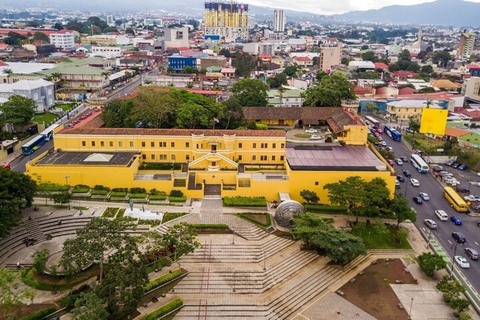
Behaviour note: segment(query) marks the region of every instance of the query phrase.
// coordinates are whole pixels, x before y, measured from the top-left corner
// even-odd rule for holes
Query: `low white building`
[[[62,50],[71,50],[75,49],[75,37],[73,33],[53,33],[49,35],[50,41],[51,44],[55,45],[56,48]]]
[[[119,47],[109,46],[92,46],[91,52],[91,56],[96,57],[110,58],[114,58],[123,56],[124,49],[123,51],[123,49]]]

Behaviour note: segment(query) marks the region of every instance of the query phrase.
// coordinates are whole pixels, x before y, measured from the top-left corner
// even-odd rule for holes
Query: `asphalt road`
[[[430,218],[437,222],[438,226],[436,230],[432,230],[432,234],[437,238],[447,253],[452,257],[454,256],[455,245],[455,241],[452,237],[452,232],[457,231],[462,233],[466,236],[467,242],[465,245],[458,244],[456,251],[456,255],[461,255],[467,258],[470,264],[470,269],[461,269],[457,264],[456,268],[461,270],[476,289],[480,292],[480,261],[476,261],[468,259],[463,250],[468,247],[473,248],[480,252],[480,229],[476,223],[480,218],[476,217],[471,217],[463,213],[459,213],[454,210],[443,196],[443,188],[430,172],[426,174],[419,173],[409,161],[400,166],[395,164],[394,168],[398,175],[401,175],[403,169],[409,170],[412,174],[412,178],[419,180],[420,186],[416,187],[412,186],[407,177],[405,182],[401,183],[401,188],[396,191],[405,194],[411,205],[417,212],[418,216],[415,225],[420,229],[428,229],[424,224],[424,219]],[[395,142],[384,134],[382,136],[389,146],[391,146],[394,150],[396,157],[405,156],[409,158],[411,153],[403,142]],[[436,216],[434,210],[443,210],[450,216],[458,216],[462,221],[462,225],[458,226],[449,220],[447,221],[440,221]],[[414,203],[412,197],[418,195],[420,191],[428,193],[430,200],[424,202],[420,205]],[[459,177],[458,170],[451,168],[446,169]],[[462,172],[463,176],[476,176],[472,173]],[[471,185],[471,191],[478,188],[479,187]]]

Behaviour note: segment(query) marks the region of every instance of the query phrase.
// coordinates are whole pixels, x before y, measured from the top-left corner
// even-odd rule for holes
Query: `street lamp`
[[[414,299],[412,296],[411,301],[409,316],[409,319],[412,319],[412,311]]]
[[[66,181],[66,185],[68,186],[68,178],[71,176],[67,175],[64,175],[64,177]]]

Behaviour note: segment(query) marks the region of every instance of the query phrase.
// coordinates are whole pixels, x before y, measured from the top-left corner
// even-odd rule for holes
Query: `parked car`
[[[468,257],[473,260],[478,260],[479,258],[479,254],[475,249],[471,248],[465,248],[465,252]]]
[[[436,229],[437,227],[437,225],[435,221],[431,219],[425,219],[424,222],[425,225],[431,229]]]
[[[402,172],[404,176],[409,177],[411,177],[411,174],[409,170],[403,170]]]
[[[378,128],[377,131],[380,135],[381,134],[383,133],[383,130],[380,128]]]
[[[470,268],[470,265],[466,258],[465,258],[462,256],[455,256],[455,260],[459,265],[462,268]]]
[[[465,193],[469,192],[469,188],[461,186],[457,186],[456,189],[457,192],[461,193]]]
[[[412,179],[414,178],[410,179],[410,184],[411,182],[412,186],[417,187],[421,186],[420,185],[419,181],[416,179]]]
[[[456,168],[461,164],[459,163],[455,161],[456,162],[454,162],[450,165],[452,168]]]
[[[465,235],[461,234],[463,233],[457,232],[452,232],[452,236],[457,242],[458,243],[462,244],[466,243],[466,239]]]
[[[399,165],[403,165],[403,161],[399,158],[398,158],[396,159],[395,160],[396,164]]]
[[[439,220],[443,221],[447,221],[448,219],[448,217],[447,213],[443,210],[435,210],[435,214],[439,219]]]
[[[397,175],[397,180],[400,182],[405,182],[405,177],[401,175]]]
[[[389,159],[386,161],[390,164],[389,165],[393,166],[395,164],[393,160]]]
[[[475,195],[467,195],[469,196],[465,196],[464,199],[466,201],[475,202],[480,201],[480,197],[479,197]]]
[[[405,131],[407,132],[405,133],[412,134],[414,133],[414,131],[410,129],[406,129]]]
[[[456,168],[459,170],[463,170],[461,171],[467,170],[468,166],[467,168],[467,165],[463,164],[460,165]]]
[[[309,133],[311,134],[319,132],[317,130],[313,128],[308,128],[310,129],[306,129],[305,132],[305,133]]]
[[[387,145],[388,144],[384,141],[381,141],[380,144],[382,147],[386,147]]]
[[[419,196],[415,196],[414,195],[413,200],[416,204],[422,204],[423,202],[423,201]]]
[[[419,195],[420,198],[425,201],[429,201],[429,196],[428,194],[424,192],[420,192]]]
[[[431,167],[434,172],[439,172],[443,170],[443,167],[439,165],[435,165],[431,166]]]
[[[321,137],[317,135],[311,135],[310,138],[310,140],[321,140]]]
[[[396,188],[400,188],[400,183],[397,179],[395,182],[395,186]]]
[[[408,162],[408,158],[404,156],[401,156],[400,159],[404,162]]]
[[[456,225],[462,225],[462,222],[460,218],[456,216],[453,216],[449,219]]]
[[[374,136],[378,138],[380,135],[380,134],[376,132],[375,131]]]
[[[394,151],[393,147],[386,147],[386,148],[388,151],[393,152]]]

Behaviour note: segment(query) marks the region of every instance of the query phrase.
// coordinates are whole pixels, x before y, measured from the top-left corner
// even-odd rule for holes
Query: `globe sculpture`
[[[304,208],[303,205],[296,201],[292,200],[288,200],[281,203],[276,210],[274,218],[277,224],[281,227],[287,228],[291,228],[293,224],[292,219],[296,218],[300,213],[304,212]]]

